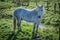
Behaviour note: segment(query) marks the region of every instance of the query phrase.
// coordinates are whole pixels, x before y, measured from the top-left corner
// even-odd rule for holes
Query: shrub
[[[13,3],[9,2],[0,2],[0,9],[3,9],[10,8],[15,6]]]

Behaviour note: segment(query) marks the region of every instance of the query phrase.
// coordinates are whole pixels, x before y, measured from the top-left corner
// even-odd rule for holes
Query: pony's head
[[[38,18],[42,18],[41,17],[43,13],[43,5],[37,6],[37,7],[36,11],[37,9],[37,14]]]

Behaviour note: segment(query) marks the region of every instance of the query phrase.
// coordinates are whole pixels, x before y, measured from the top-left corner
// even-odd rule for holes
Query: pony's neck
[[[37,13],[38,13],[37,6],[34,11]]]

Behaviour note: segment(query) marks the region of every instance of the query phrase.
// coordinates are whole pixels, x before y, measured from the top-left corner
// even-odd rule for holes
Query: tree
[[[6,0],[0,0],[0,1],[4,2]]]

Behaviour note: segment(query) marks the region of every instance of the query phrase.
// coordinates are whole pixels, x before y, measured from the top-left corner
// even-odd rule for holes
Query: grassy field
[[[1,19],[0,22],[0,40],[6,40],[12,38],[9,36],[11,36],[13,32],[12,33],[13,27],[13,20],[11,19]],[[32,25],[31,25],[27,23],[22,22],[21,27],[22,25],[22,32],[17,32],[17,28],[16,27],[16,31],[17,37],[16,35],[14,39],[19,40],[31,40],[32,32],[32,27],[33,29]],[[42,40],[49,40],[47,39],[51,40],[58,40],[58,30],[57,30],[53,28],[49,28],[41,29],[39,28],[38,34],[40,37],[44,37]],[[45,35],[49,35],[48,36],[48,39],[47,36],[45,37],[44,38]],[[55,30],[56,30],[56,31],[55,32]]]
[[[16,39],[16,40],[31,40],[31,37],[32,37],[32,28],[33,28],[33,25],[30,25],[30,24],[24,22],[22,22],[21,27],[22,27],[22,32],[17,32],[17,28],[16,28],[16,32],[15,33],[16,35],[13,34],[12,30],[13,30],[13,10],[14,10],[19,7],[16,7],[16,5],[12,3],[12,7],[10,8],[11,5],[11,2],[10,3],[8,2],[8,3],[6,3],[6,2],[4,3],[4,2],[2,3],[2,2],[0,2],[0,8],[4,8],[0,10],[0,40],[11,40],[11,37],[12,37],[12,40],[14,39]],[[41,29],[41,28],[39,28],[38,33],[37,33],[39,37],[43,37],[41,40],[58,40],[59,36],[58,34],[59,32],[58,31],[59,31],[58,26],[59,26],[60,15],[57,13],[55,14],[54,13],[50,11],[48,13],[46,13],[46,10],[44,11],[44,14],[41,23],[47,25],[47,27],[49,26],[49,28]],[[32,3],[30,3],[30,5],[29,6],[21,6],[27,8],[27,9],[32,9],[35,8],[36,5],[35,5],[35,2]],[[43,4],[42,2],[39,2],[39,5],[42,4],[44,5],[44,8],[46,5]],[[50,8],[50,9],[53,9],[53,7]],[[7,5],[7,4],[10,4],[10,5]],[[52,3],[50,5],[52,5]],[[46,36],[47,34],[48,36]],[[4,3],[4,4],[3,3]],[[5,3],[6,3],[6,4]],[[2,4],[2,5],[1,4]],[[49,34],[49,35],[48,34]],[[13,37],[12,37],[13,36]]]

